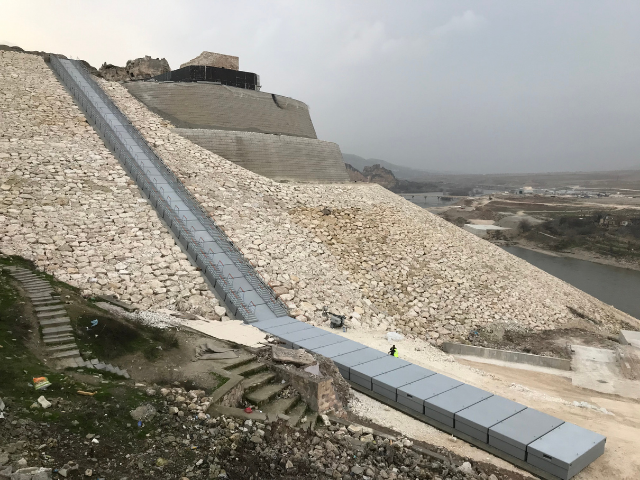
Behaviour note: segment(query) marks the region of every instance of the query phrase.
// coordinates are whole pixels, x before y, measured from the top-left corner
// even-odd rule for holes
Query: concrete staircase
[[[56,365],[61,368],[72,368],[81,367],[107,371],[117,375],[129,378],[127,371],[111,365],[100,362],[96,359],[88,361],[83,360],[74,336],[72,326],[64,305],[51,285],[47,280],[27,269],[19,267],[10,266],[5,268],[15,278],[20,281],[35,310],[48,359],[53,360]]]
[[[278,380],[275,374],[269,370],[268,366],[257,359],[255,355],[242,351],[236,359],[212,360],[211,364],[221,369],[245,377],[241,382],[243,393],[243,402],[253,408],[253,413],[246,413],[243,408],[238,408],[215,405],[209,409],[216,413],[241,419],[248,419],[262,421],[269,421],[284,420],[292,427],[299,426],[305,429],[314,428],[317,418],[317,413],[311,411],[306,403],[302,401],[298,393],[292,390],[288,384]]]

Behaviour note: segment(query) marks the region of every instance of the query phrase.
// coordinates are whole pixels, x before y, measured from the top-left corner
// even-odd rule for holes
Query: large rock
[[[189,61],[180,65],[180,68],[192,65],[207,66],[219,67],[234,70],[239,70],[239,57],[221,54],[207,51],[203,51],[200,55]]]
[[[130,412],[132,419],[136,421],[144,421],[152,419],[156,415],[157,411],[152,405],[148,404],[144,404],[135,409]]]
[[[106,80],[119,82],[123,81],[148,79],[170,71],[170,67],[166,59],[153,59],[149,56],[132,60],[128,60],[125,67],[120,67],[105,63],[101,66],[99,72]]]

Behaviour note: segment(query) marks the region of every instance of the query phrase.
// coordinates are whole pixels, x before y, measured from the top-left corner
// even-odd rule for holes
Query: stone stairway
[[[251,405],[254,410],[250,415],[241,408],[226,407],[214,405],[211,409],[217,413],[242,419],[249,419],[275,421],[279,419],[285,420],[292,427],[299,426],[305,429],[314,428],[317,418],[317,413],[310,410],[305,402],[301,400],[299,394],[291,389],[289,384],[278,381],[275,374],[269,370],[267,365],[258,360],[256,356],[247,352],[241,351],[236,359],[211,360],[211,364],[228,372],[242,376],[243,400],[245,405]]]
[[[83,360],[74,336],[72,326],[64,305],[50,283],[50,282],[28,269],[12,266],[4,268],[21,283],[34,308],[41,332],[47,358],[54,361],[59,368],[72,368],[81,367],[107,371],[124,377],[130,378],[127,372],[111,365],[100,362],[96,359],[88,361]]]

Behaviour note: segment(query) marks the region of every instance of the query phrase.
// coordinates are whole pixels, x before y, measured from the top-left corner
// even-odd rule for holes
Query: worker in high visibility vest
[[[389,353],[389,355],[391,355],[395,357],[397,357],[399,356],[398,351],[395,345],[393,345],[390,350]]]

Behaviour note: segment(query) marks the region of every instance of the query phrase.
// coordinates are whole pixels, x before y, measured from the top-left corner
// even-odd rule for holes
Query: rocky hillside
[[[140,195],[138,189],[106,147],[41,57],[0,50],[0,250],[7,255],[17,254],[33,260],[43,269],[60,279],[81,288],[86,295],[110,294],[145,307],[171,307],[213,317],[217,303],[198,272],[191,265],[160,221],[155,212]]]
[[[620,325],[621,315],[614,309],[494,246],[456,227],[377,185],[298,185],[278,184],[245,170],[173,134],[170,127],[131,96],[120,85],[104,82],[104,88],[169,165],[268,279],[276,285],[295,316],[322,323],[321,306],[327,305],[348,315],[352,325],[380,328],[396,328],[413,335],[440,340],[462,336],[472,328],[498,322],[511,324],[521,328],[552,329],[575,323],[615,328]]]
[[[350,164],[345,164],[350,180],[356,182],[374,183],[389,189],[392,189],[398,185],[398,181],[394,176],[393,172],[379,165],[365,166],[362,172],[361,172]]]
[[[348,316],[351,327],[393,329],[436,342],[465,337],[470,330],[497,323],[536,330],[573,326],[616,330],[625,319],[613,308],[414,205],[376,184],[322,185],[279,184],[248,171],[172,133],[171,126],[132,97],[120,83],[101,81],[102,86],[161,156],[275,288],[296,318],[318,323],[326,321],[321,315],[323,305]],[[2,51],[0,105],[4,126],[0,142],[1,168],[0,249],[32,258],[40,267],[88,292],[111,291],[150,308],[210,311],[215,304],[199,276],[184,258],[144,200],[83,118],[40,58]]]

